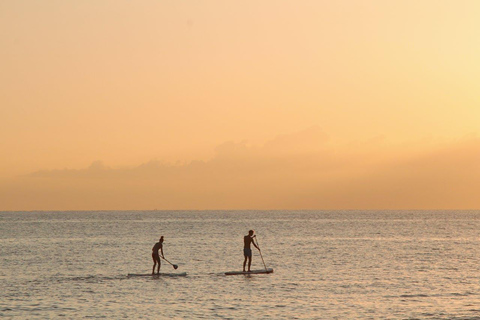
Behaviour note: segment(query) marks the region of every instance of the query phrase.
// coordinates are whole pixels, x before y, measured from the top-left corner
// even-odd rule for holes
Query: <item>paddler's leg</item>
[[[248,253],[246,248],[244,248],[244,257],[243,268],[243,272],[245,272],[246,263],[247,261]]]
[[[152,258],[154,263],[152,271],[152,275],[153,274],[155,273],[155,269],[157,261],[155,256],[156,255],[152,253]]]
[[[243,266],[243,272],[245,272],[245,266],[248,258],[248,272],[250,272],[251,262],[252,254],[251,249],[247,248],[244,248],[244,254],[245,258]]]

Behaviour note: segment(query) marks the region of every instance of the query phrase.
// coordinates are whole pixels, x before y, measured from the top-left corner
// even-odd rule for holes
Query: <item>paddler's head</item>
[[[249,230],[249,236],[253,236],[254,232],[253,230]]]
[[[164,238],[162,235],[159,240],[159,242],[163,243],[164,239]]]

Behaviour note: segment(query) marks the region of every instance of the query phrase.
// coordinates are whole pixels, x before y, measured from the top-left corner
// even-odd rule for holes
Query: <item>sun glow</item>
[[[268,1],[185,3],[149,1],[134,4],[128,1],[78,2],[53,1],[47,4],[29,0],[2,2],[0,13],[1,46],[0,103],[0,191],[0,210],[54,208],[210,208],[304,208],[385,207],[418,208],[450,207],[475,208],[480,204],[471,190],[478,187],[478,168],[472,165],[470,173],[458,173],[454,167],[474,159],[478,151],[480,72],[479,1],[421,1],[342,1],[332,2],[304,1],[300,3]],[[414,173],[430,167],[423,162],[439,152],[453,161],[420,179]],[[448,188],[436,189],[442,176],[464,178],[467,182],[462,194]],[[379,176],[390,177],[397,165],[409,167],[406,177],[392,176],[394,184],[403,185],[401,198]],[[90,165],[99,160],[112,171],[98,180],[92,179]],[[390,190],[383,203],[374,196],[375,188],[368,197],[360,185],[373,183],[381,191]],[[166,183],[145,180],[137,168],[153,168],[151,174]],[[419,200],[412,192],[417,184],[432,192]],[[349,196],[357,200],[347,205],[339,199]],[[165,191],[165,199],[148,188]],[[435,196],[445,198],[445,204],[433,200]]]

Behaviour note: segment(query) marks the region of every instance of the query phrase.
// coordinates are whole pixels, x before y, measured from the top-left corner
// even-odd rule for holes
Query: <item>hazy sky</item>
[[[135,209],[416,209],[480,209],[480,1],[319,1],[176,1],[66,1],[3,0],[0,5],[0,210]]]

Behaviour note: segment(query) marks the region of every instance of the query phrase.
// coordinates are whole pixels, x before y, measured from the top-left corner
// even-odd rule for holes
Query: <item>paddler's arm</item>
[[[254,237],[253,235],[252,239],[252,243],[260,252],[260,249],[256,244],[254,240],[255,235]]]

